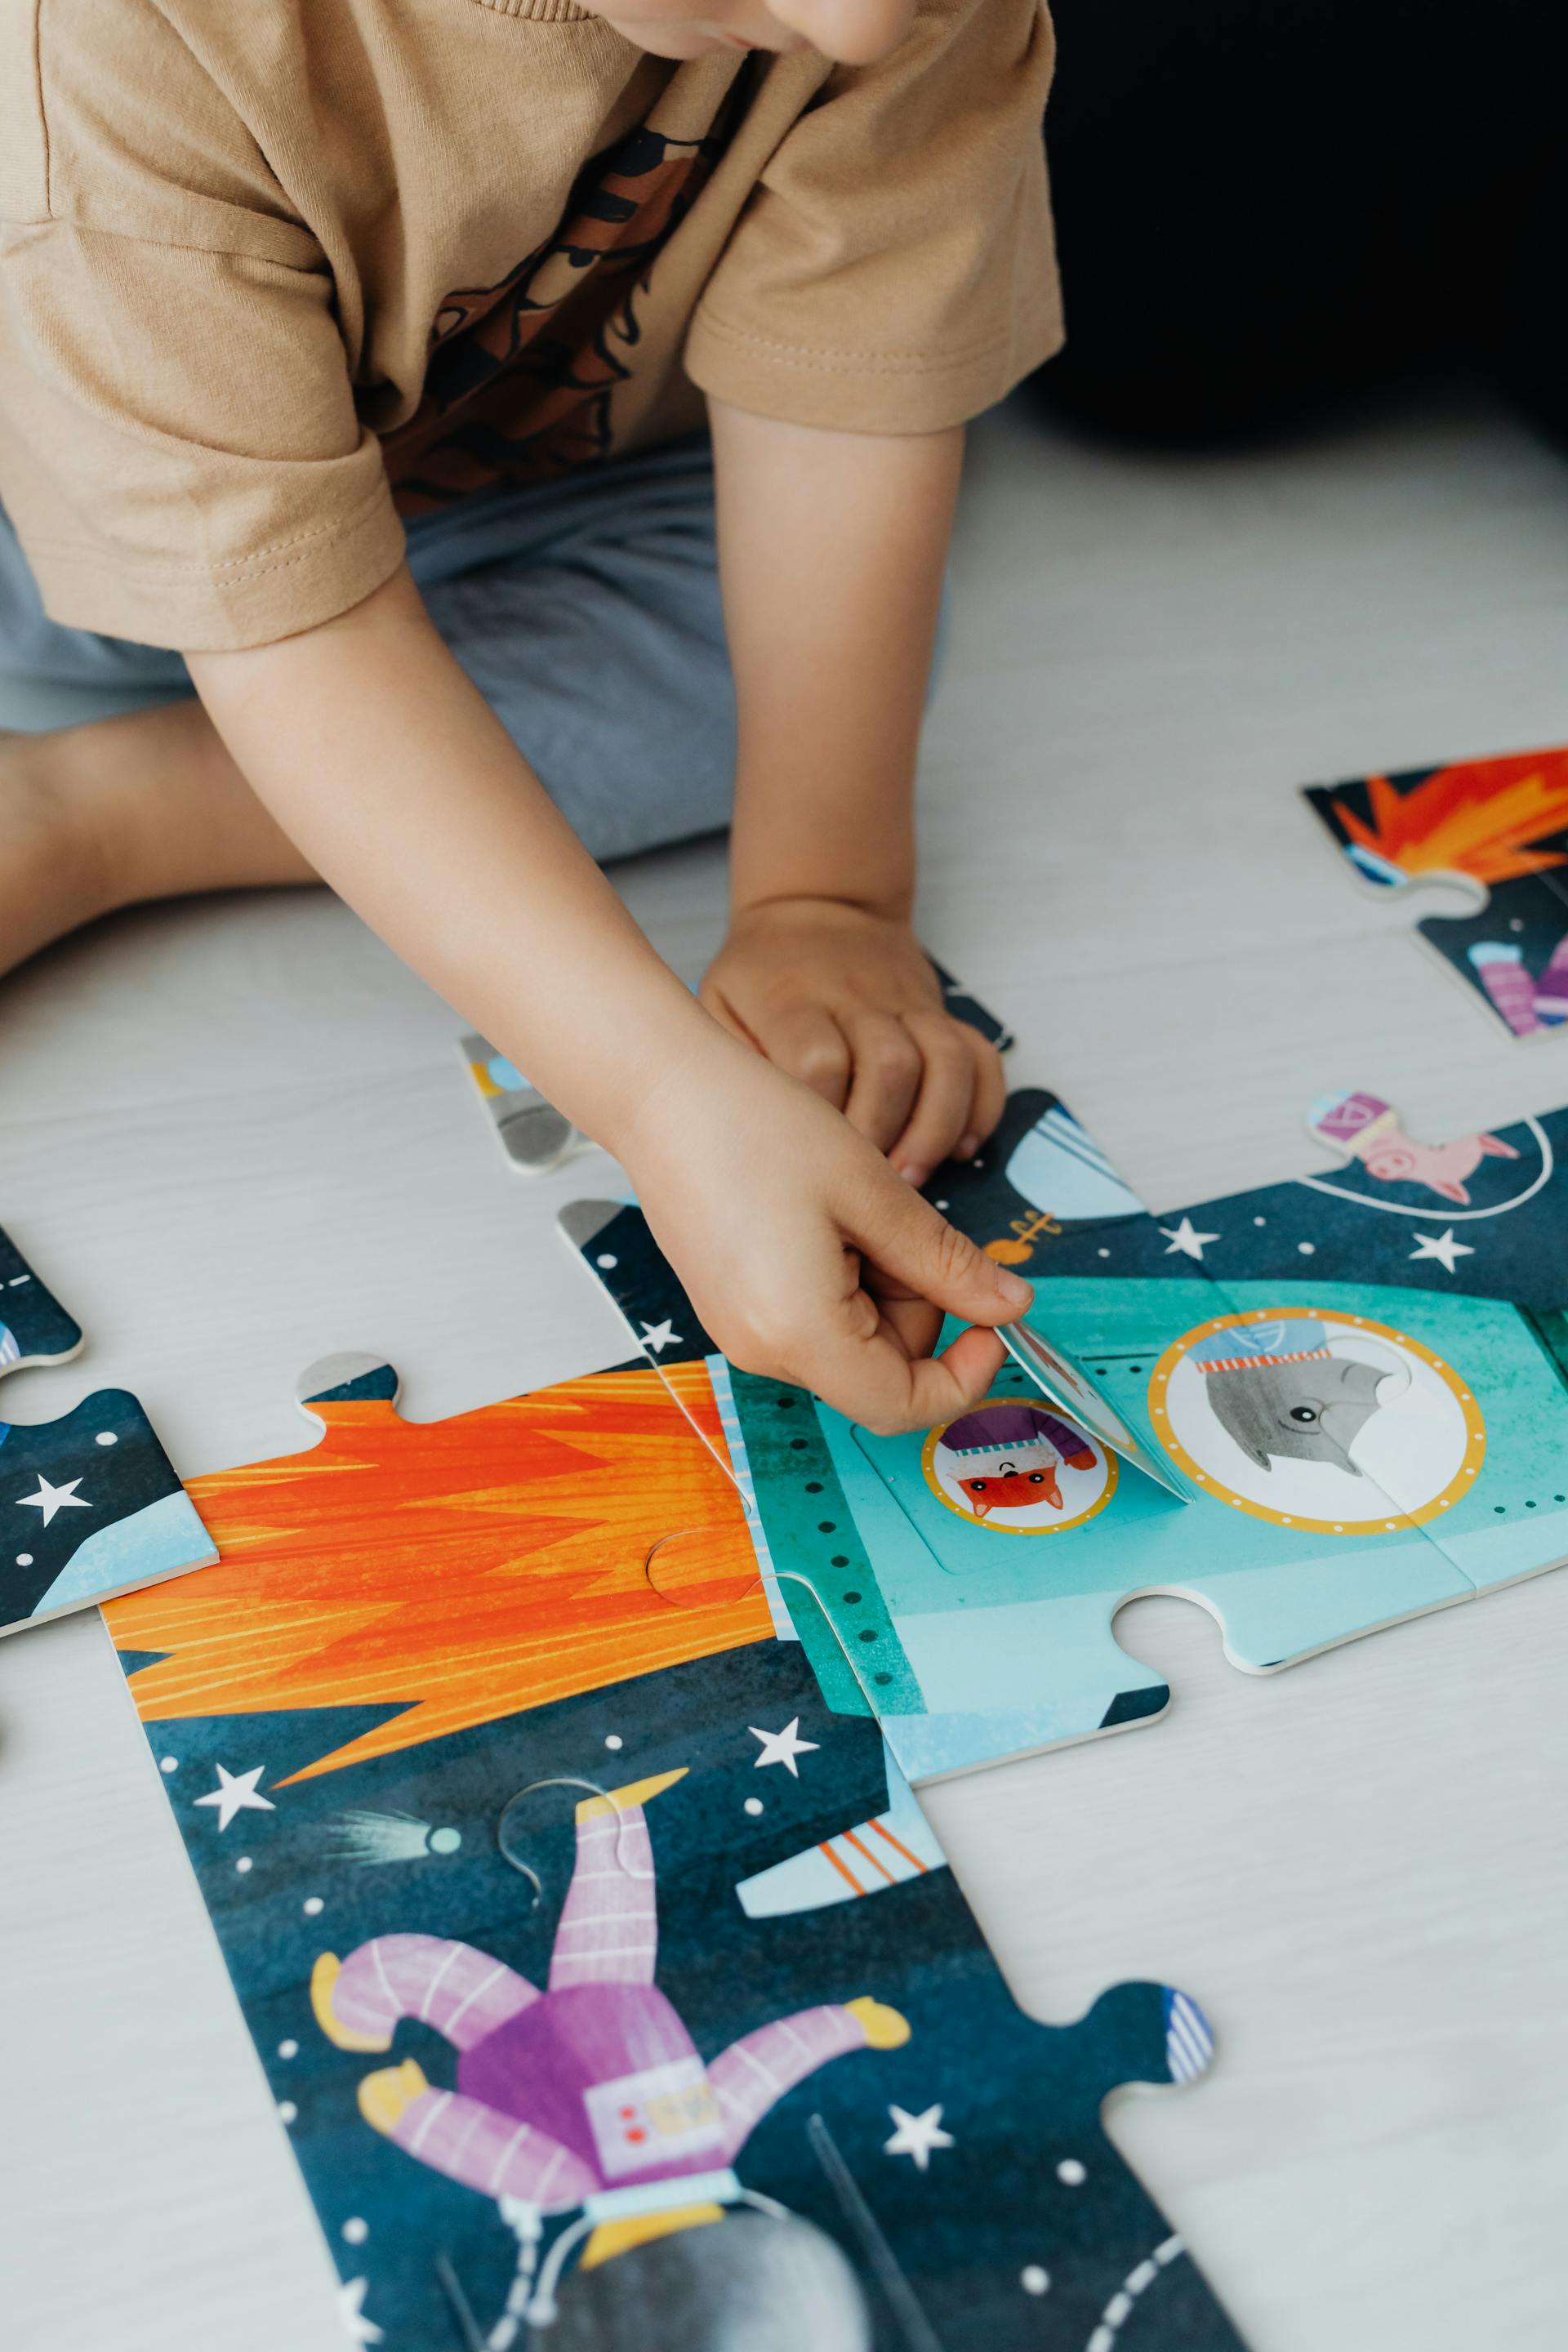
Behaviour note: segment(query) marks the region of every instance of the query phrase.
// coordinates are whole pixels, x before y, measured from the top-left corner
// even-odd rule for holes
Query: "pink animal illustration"
[[[1379,1097],[1363,1092],[1344,1092],[1322,1097],[1312,1108],[1308,1119],[1313,1132],[1348,1159],[1357,1160],[1380,1182],[1418,1184],[1457,1205],[1468,1206],[1471,1195],[1465,1181],[1486,1158],[1518,1159],[1515,1149],[1490,1133],[1477,1133],[1440,1145],[1424,1144],[1405,1135],[1396,1112]]]

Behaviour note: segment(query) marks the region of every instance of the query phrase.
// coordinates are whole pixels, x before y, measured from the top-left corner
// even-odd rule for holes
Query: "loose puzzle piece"
[[[0,1231],[0,1371],[66,1361],[79,1352],[84,1340],[81,1329],[44,1285],[5,1232]]]
[[[1308,1179],[1152,1219],[1086,1147],[1060,1104],[1037,1092],[1016,1097],[979,1162],[939,1171],[931,1194],[963,1230],[1028,1266],[1045,1329],[1093,1373],[1098,1392],[1179,1468],[1194,1499],[1184,1506],[1047,1407],[1016,1365],[980,1408],[921,1436],[886,1439],[853,1428],[803,1392],[730,1374],[763,1530],[790,1606],[804,1578],[834,1628],[907,1776],[914,1782],[1149,1719],[1170,1694],[1114,1640],[1115,1612],[1140,1591],[1173,1591],[1204,1603],[1220,1622],[1231,1662],[1259,1673],[1568,1557],[1562,1465],[1568,1452],[1568,1193],[1552,1174],[1568,1113],[1505,1131],[1461,1178],[1450,1146],[1394,1173],[1357,1158],[1354,1184]],[[634,1205],[579,1203],[563,1222],[658,1361],[713,1350]],[[1432,1200],[1434,1181],[1464,1183],[1495,1234],[1485,1277],[1466,1278],[1482,1246],[1427,1233],[1415,1200]]]
[[[578,1151],[594,1148],[589,1140],[525,1078],[511,1061],[480,1035],[468,1033],[458,1043],[465,1063],[508,1158],[527,1174],[549,1173]]]
[[[1185,2083],[1208,2065],[1213,2042],[1197,2005],[1160,1984],[1118,1985],[1073,2026],[1040,2026],[1015,2007],[930,1830],[868,1717],[832,1712],[802,1643],[777,1641],[761,1592],[701,1612],[667,1606],[637,1574],[662,1517],[694,1499],[750,1549],[737,1494],[649,1370],[614,1371],[425,1427],[399,1423],[386,1370],[361,1359],[319,1370],[311,1409],[327,1433],[315,1451],[199,1482],[225,1557],[178,1595],[142,1594],[106,1612],[265,2072],[341,2273],[342,2317],[361,2342],[668,2352],[1005,2352],[1011,2347],[1109,2352],[1129,2318],[1184,2352],[1231,2352],[1239,2340],[1175,2235],[1102,2134],[1100,2105],[1119,2084]],[[715,1445],[723,1434],[690,1367],[675,1377]]]
[[[0,1634],[10,1633],[144,1583],[214,1560],[215,1549],[137,1400],[121,1390],[92,1393],[67,1415],[45,1424],[0,1423]],[[79,1351],[83,1334],[4,1234],[0,1234],[0,1372],[67,1360]]]
[[[578,1152],[594,1149],[594,1144],[541,1094],[505,1055],[477,1033],[467,1034],[458,1043],[465,1064],[509,1160],[529,1175],[549,1173]],[[942,985],[945,1008],[952,1017],[971,1026],[1003,1051],[1015,1042],[1010,1032],[932,958],[931,966]]]
[[[1455,972],[1483,998],[1513,1034],[1525,1037],[1568,1021],[1568,750],[1560,748],[1305,789],[1305,797],[1363,879],[1379,888],[1405,889],[1436,878],[1468,882],[1487,893],[1482,909],[1470,917],[1426,917],[1415,928]]]

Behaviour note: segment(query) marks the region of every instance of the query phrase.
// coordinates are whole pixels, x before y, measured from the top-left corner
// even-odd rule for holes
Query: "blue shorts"
[[[408,527],[408,564],[438,631],[591,853],[602,862],[712,831],[729,824],[733,782],[734,711],[716,570],[711,455],[706,439],[692,439],[564,478],[460,505]],[[190,693],[190,677],[179,655],[60,626],[46,617],[20,545],[0,513],[0,723],[4,723],[5,681],[89,689],[90,716]]]

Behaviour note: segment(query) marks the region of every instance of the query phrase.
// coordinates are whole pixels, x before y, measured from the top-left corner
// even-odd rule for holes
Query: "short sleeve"
[[[687,371],[704,392],[754,412],[807,425],[886,432],[927,432],[963,421],[995,402],[1060,344],[1060,306],[1043,145],[1043,117],[1055,52],[1049,22],[1038,0],[925,0],[905,43],[878,67],[838,69],[775,150],[710,277],[687,340]]]
[[[27,102],[34,129],[28,170],[0,184],[0,494],[53,618],[66,625],[192,652],[260,644],[315,625],[358,603],[395,569],[404,547],[376,439],[358,416],[330,270],[313,236],[290,211],[245,126],[149,0],[120,0],[91,18],[98,38],[41,55]],[[0,131],[20,101],[15,81],[0,97]]]

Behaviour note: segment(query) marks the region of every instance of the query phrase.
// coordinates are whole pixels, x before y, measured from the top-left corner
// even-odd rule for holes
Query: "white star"
[[[799,1778],[796,1759],[800,1754],[817,1751],[819,1744],[801,1738],[798,1735],[799,1718],[797,1715],[781,1732],[767,1732],[756,1727],[749,1727],[752,1735],[763,1742],[763,1751],[754,1760],[756,1768],[779,1764],[785,1765],[792,1778]]]
[[[1165,1255],[1181,1253],[1201,1262],[1205,1245],[1219,1239],[1221,1235],[1212,1233],[1201,1233],[1194,1230],[1190,1217],[1184,1214],[1176,1228],[1159,1228],[1169,1243]]]
[[[922,2173],[928,2169],[932,2150],[955,2145],[953,2137],[940,2126],[944,2106],[938,2103],[915,2117],[895,2104],[889,2106],[889,2113],[897,2127],[884,2144],[884,2152],[892,2155],[909,2155]]]
[[[642,1324],[642,1345],[654,1353],[661,1352],[666,1346],[679,1341],[684,1336],[673,1330],[671,1319],[668,1318],[657,1325]]]
[[[367,2278],[360,2277],[342,2284],[338,2290],[338,2315],[350,2342],[354,2345],[373,2345],[384,2341],[384,2331],[363,2314],[363,2304],[369,2286]]]
[[[218,1811],[217,1827],[220,1832],[226,1830],[237,1813],[245,1810],[276,1810],[275,1803],[258,1793],[257,1785],[265,1768],[258,1766],[245,1773],[234,1775],[219,1763],[216,1767],[219,1787],[195,1801],[197,1805],[216,1807]]]
[[[59,1510],[68,1507],[92,1508],[88,1499],[78,1496],[75,1490],[80,1484],[79,1477],[58,1486],[52,1486],[40,1473],[38,1476],[38,1491],[35,1495],[16,1498],[18,1505],[39,1508],[42,1514],[42,1525],[47,1528]]]
[[[1429,1260],[1437,1262],[1450,1274],[1456,1271],[1456,1261],[1458,1256],[1476,1254],[1473,1247],[1458,1242],[1451,1226],[1437,1237],[1426,1234],[1412,1235],[1417,1245],[1410,1255],[1412,1260]]]

